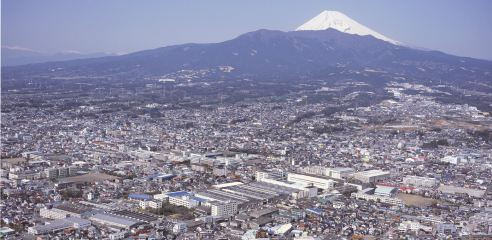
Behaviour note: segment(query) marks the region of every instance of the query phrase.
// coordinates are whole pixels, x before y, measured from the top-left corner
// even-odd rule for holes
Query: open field
[[[17,163],[26,161],[26,159],[21,157],[22,158],[9,158],[1,159],[2,162],[10,162],[14,164],[19,164]]]
[[[89,173],[83,175],[67,178],[67,181],[82,182],[91,182],[104,180],[117,177],[109,175],[108,174],[100,173]]]
[[[410,205],[419,206],[417,207],[428,206],[434,204],[434,203],[441,204],[441,203],[439,200],[435,199],[425,198],[421,196],[417,195],[406,194],[404,193],[399,193],[396,197],[404,201],[405,204]]]

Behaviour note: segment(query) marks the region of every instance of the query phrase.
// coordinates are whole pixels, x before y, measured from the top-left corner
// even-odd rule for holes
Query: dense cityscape
[[[19,240],[430,240],[492,240],[492,42],[490,1],[278,1],[145,1],[111,0],[101,1],[26,0],[22,1],[2,1],[2,28],[0,100],[0,239]]]
[[[43,108],[19,104],[25,96],[16,91],[2,94],[2,106],[9,106],[9,112],[2,112],[2,228],[0,233],[25,239],[123,239],[256,239],[265,238],[288,239],[359,239],[438,238],[485,239],[492,226],[492,199],[489,195],[492,163],[489,125],[492,119],[474,106],[438,103],[430,96],[404,93],[409,91],[442,92],[443,88],[390,82],[384,90],[394,97],[366,107],[345,107],[345,102],[365,93],[357,92],[342,97],[339,102],[303,103],[304,97],[272,101],[275,97],[195,108],[168,109],[156,103],[145,102],[132,106],[138,109],[154,109],[136,117],[127,111],[107,111],[114,103],[95,104],[91,95],[77,100],[80,104],[54,115],[51,110],[60,105],[60,100],[46,95]],[[327,113],[327,109],[339,110]]]

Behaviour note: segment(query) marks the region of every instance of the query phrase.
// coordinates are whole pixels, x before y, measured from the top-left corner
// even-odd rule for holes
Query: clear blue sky
[[[247,32],[263,29],[291,31],[325,10],[336,10],[383,35],[402,42],[455,55],[486,59],[492,59],[492,1],[488,0],[459,1],[453,0],[419,0],[405,1],[390,0],[386,1],[348,0],[341,1],[269,0],[230,1],[198,0],[194,1],[186,0],[173,1],[157,0],[95,0],[72,1],[62,0],[2,0],[1,5],[1,46],[16,46],[51,53],[55,53],[70,50],[84,53],[107,52],[115,53],[122,52],[126,53],[184,43],[210,43],[226,41]]]

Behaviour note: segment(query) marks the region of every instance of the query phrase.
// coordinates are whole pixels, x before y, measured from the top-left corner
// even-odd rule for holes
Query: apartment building
[[[436,179],[434,178],[423,177],[415,176],[407,176],[403,178],[403,184],[408,185],[410,185],[422,187],[432,187],[436,185],[438,183]]]
[[[284,175],[283,171],[257,171],[256,174],[256,181],[261,181],[266,178],[280,181],[284,179]]]
[[[221,202],[215,201],[217,202],[212,202],[210,203],[211,209],[211,215],[214,216],[222,216],[226,217],[234,215],[237,213],[237,204],[235,201]]]

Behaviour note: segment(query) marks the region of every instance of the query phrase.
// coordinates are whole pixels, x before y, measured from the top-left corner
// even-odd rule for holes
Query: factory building
[[[74,204],[66,203],[64,204],[58,204],[54,206],[51,210],[54,211],[59,212],[68,216],[71,217],[84,218],[82,219],[88,218],[88,217],[101,211],[102,210],[90,207],[80,204]]]
[[[307,197],[312,197],[317,196],[318,188],[313,186],[309,186],[305,184],[286,181],[279,181],[271,179],[264,179],[260,182],[254,182],[249,185],[251,186],[274,192],[278,194],[282,194],[284,195],[291,196],[295,199]]]
[[[105,225],[110,226],[119,227],[117,228],[131,229],[131,228],[144,223],[144,222],[134,219],[128,217],[120,216],[114,214],[106,213],[101,213],[90,217],[89,220]]]
[[[333,189],[334,185],[334,181],[331,179],[322,176],[318,176],[309,174],[301,174],[289,173],[287,177],[287,181],[304,184],[309,186],[313,186],[322,189]]]
[[[264,202],[262,198],[256,197],[251,197],[230,192],[223,191],[221,188],[221,190],[217,189],[208,189],[203,191],[195,193],[195,196],[201,198],[205,199],[209,201],[216,201],[223,202],[234,201],[237,203],[237,207],[239,208],[262,205]]]
[[[49,224],[37,226],[30,227],[28,228],[28,232],[29,234],[38,235],[50,233],[59,231],[71,228],[80,229],[82,229],[91,226],[91,222],[80,218],[74,217],[70,217],[68,218],[60,219],[49,222]]]

